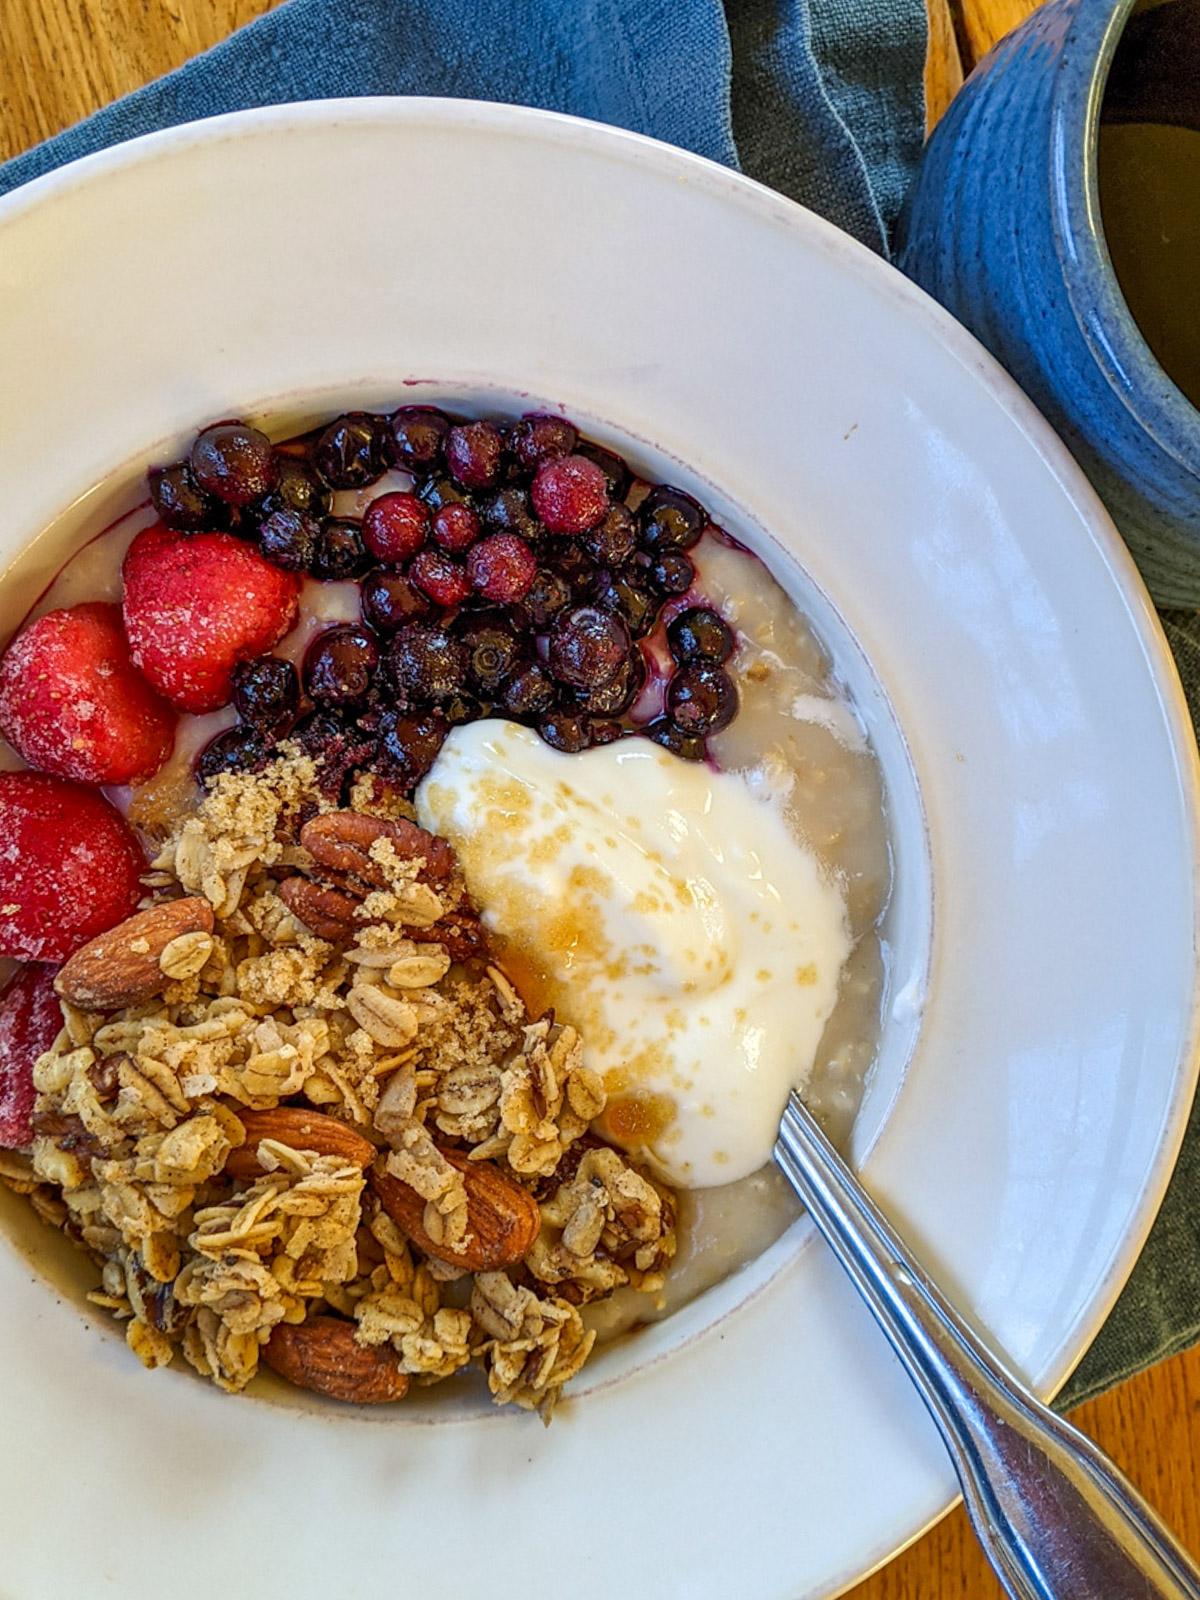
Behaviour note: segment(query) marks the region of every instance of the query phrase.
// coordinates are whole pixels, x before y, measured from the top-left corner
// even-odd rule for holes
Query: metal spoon
[[[1131,1484],[1089,1439],[1038,1401],[1011,1375],[955,1310],[907,1249],[794,1094],[782,1119],[774,1157],[888,1337],[935,1420],[956,1469],[970,1520],[1006,1592],[1016,1600],[1200,1600],[1200,1570]]]

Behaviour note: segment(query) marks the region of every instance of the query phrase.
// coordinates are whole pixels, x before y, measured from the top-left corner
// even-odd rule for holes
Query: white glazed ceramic
[[[804,211],[727,171],[631,135],[548,115],[467,103],[369,100],[267,110],[177,130],[89,159],[0,204],[0,546],[7,562],[59,519],[14,568],[2,598],[8,628],[69,547],[129,498],[135,471],[209,419],[251,412],[295,421],[337,408],[442,394],[508,409],[549,401],[708,501],[812,612],[875,738],[889,782],[896,842],[895,967],[881,1059],[856,1140],[870,1188],[1036,1389],[1055,1391],[1115,1300],[1166,1184],[1195,1077],[1196,769],[1186,712],[1147,598],[1096,499],[1044,424],[979,347],[898,274]],[[621,1593],[651,1600],[785,1600],[833,1594],[913,1536],[952,1499],[952,1477],[919,1404],[838,1270],[802,1223],[747,1273],[597,1361],[553,1425],[428,1396],[374,1417],[274,1392],[236,1402],[180,1372],[145,1375],[119,1341],[7,1242],[0,1248],[1,1592],[6,1600],[378,1594],[519,1596],[553,1581],[581,1600]],[[58,1261],[61,1241],[26,1227],[23,1241]]]

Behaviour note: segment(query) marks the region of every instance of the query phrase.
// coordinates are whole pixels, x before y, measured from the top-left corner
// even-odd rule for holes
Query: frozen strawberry
[[[54,969],[30,965],[21,970],[0,993],[0,1148],[19,1149],[29,1144],[32,1137],[31,1118],[36,1097],[31,1070],[38,1057],[51,1047],[62,1025],[61,1009],[53,987]]]
[[[124,618],[133,662],[164,697],[181,710],[200,714],[226,705],[232,696],[232,670],[239,661],[265,654],[292,625],[297,615],[299,584],[294,575],[268,563],[255,549],[227,534],[214,532],[183,536],[157,524],[143,531],[132,543],[124,563]]]
[[[28,772],[0,772],[0,954],[25,961],[60,962],[96,935],[118,924],[133,912],[142,893],[138,876],[147,869],[138,839],[119,813],[98,791],[53,775]]]
[[[0,660],[0,730],[31,767],[83,782],[122,784],[140,782],[153,775],[167,759],[174,741],[176,714],[150,687],[131,662],[118,605],[91,603],[47,614],[22,631]]]

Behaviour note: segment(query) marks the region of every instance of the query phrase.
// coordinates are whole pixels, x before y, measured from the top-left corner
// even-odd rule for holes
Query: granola
[[[104,1013],[63,1000],[63,1030],[35,1067],[34,1139],[28,1153],[3,1152],[0,1177],[92,1256],[101,1278],[89,1299],[125,1322],[128,1345],[149,1368],[181,1357],[224,1390],[239,1392],[271,1358],[274,1329],[343,1318],[362,1352],[387,1350],[400,1373],[425,1386],[479,1364],[495,1400],[551,1415],[564,1383],[581,1369],[594,1344],[579,1308],[623,1286],[655,1292],[675,1250],[675,1196],[591,1131],[606,1104],[603,1082],[584,1065],[581,1037],[550,1014],[531,1018],[503,968],[489,959],[478,918],[447,845],[416,828],[394,800],[359,782],[349,812],[337,812],[322,792],[317,766],[292,747],[262,773],[219,775],[195,814],[180,822],[153,862],[142,910],[198,896],[211,908],[212,924],[168,939],[135,1002]],[[519,1236],[521,1254],[500,1268],[471,1266]]]

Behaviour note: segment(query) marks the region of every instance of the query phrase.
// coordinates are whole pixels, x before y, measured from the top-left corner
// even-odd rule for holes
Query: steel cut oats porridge
[[[495,1399],[549,1414],[595,1345],[672,1311],[761,1251],[797,1210],[770,1165],[775,1125],[794,1084],[837,1139],[849,1132],[879,1033],[890,860],[880,770],[811,628],[764,568],[680,489],[648,482],[558,416],[466,420],[423,404],[385,416],[355,411],[282,444],[240,421],[204,428],[184,459],[150,473],[150,501],[70,561],[0,659],[0,722],[13,770],[0,773],[0,954],[19,964],[0,1000],[0,1178],[85,1251],[97,1274],[88,1298],[124,1323],[129,1348],[150,1368],[181,1358],[228,1391],[244,1389],[261,1367],[335,1400],[379,1403],[477,1366]]]

